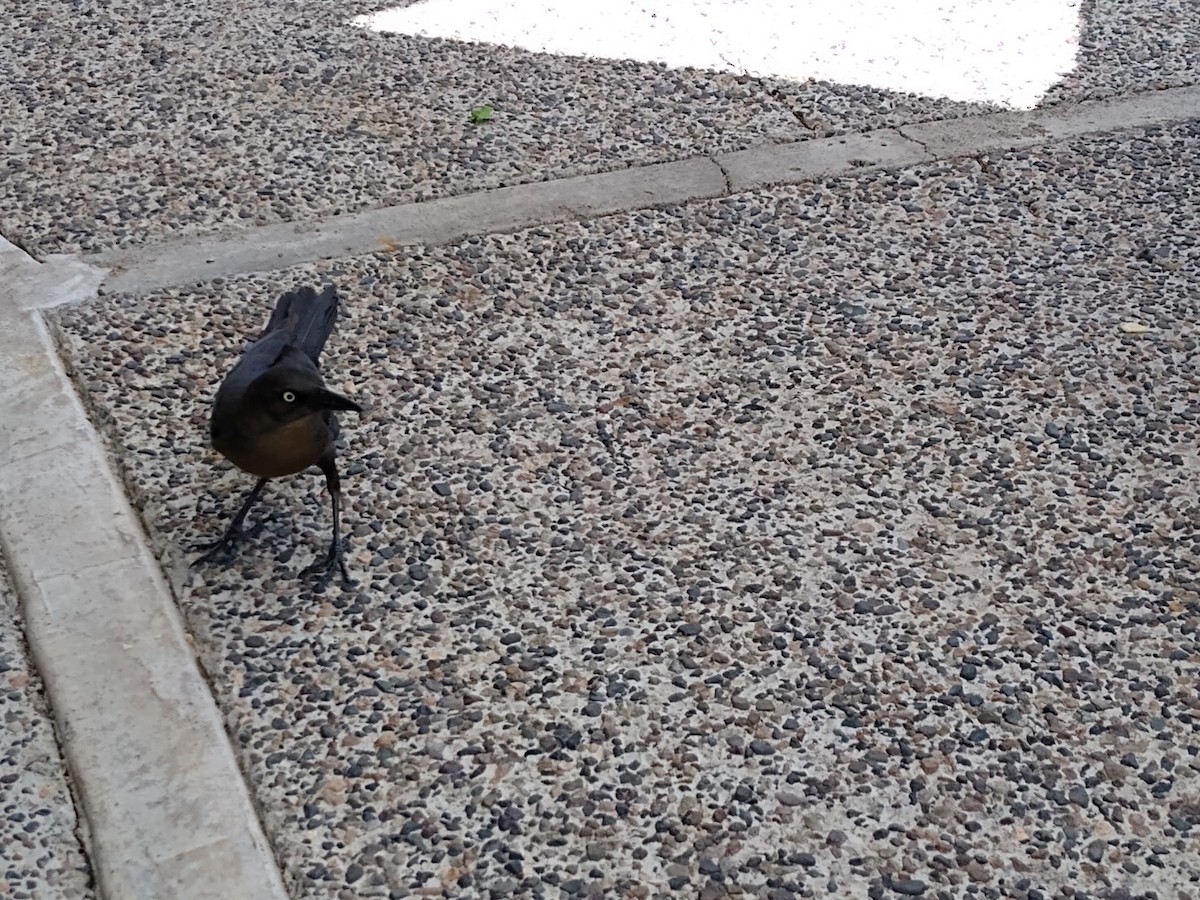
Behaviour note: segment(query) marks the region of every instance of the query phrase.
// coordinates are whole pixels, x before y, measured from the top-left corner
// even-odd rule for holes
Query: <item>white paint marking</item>
[[[662,62],[674,67],[693,67],[802,81],[811,78],[1022,109],[1032,108],[1051,86],[1074,67],[1078,44],[1080,0],[813,0],[804,4],[788,0],[608,0],[599,3],[576,0],[426,0],[354,18],[351,23],[374,30],[505,45],[552,54]]]

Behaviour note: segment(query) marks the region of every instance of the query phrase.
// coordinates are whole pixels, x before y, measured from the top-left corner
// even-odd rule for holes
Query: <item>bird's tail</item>
[[[306,286],[290,292],[286,292],[280,297],[263,333],[263,337],[273,332],[282,330],[289,334],[292,343],[317,363],[321,352],[336,323],[339,304],[337,292],[333,285],[329,284],[318,294],[314,288]]]

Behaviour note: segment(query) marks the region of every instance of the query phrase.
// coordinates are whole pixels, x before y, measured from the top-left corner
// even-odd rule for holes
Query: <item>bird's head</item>
[[[266,373],[252,384],[243,400],[243,406],[252,406],[255,410],[279,424],[283,424],[303,418],[314,413],[329,410],[345,410],[361,412],[362,408],[357,402],[325,388],[317,372],[276,369]]]

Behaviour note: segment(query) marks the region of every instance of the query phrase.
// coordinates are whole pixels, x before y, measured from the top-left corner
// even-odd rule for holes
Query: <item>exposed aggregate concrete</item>
[[[760,85],[729,76],[630,63],[565,59],[507,49],[378,34],[346,24],[364,3],[216,0],[205,3],[83,0],[73,4],[32,0],[27,13],[0,21],[0,52],[13,83],[0,98],[0,201],[6,227],[45,250],[90,251],[236,226],[301,219],[724,150],[812,134]],[[496,117],[482,126],[469,123],[470,110],[483,102],[495,106]]]
[[[219,531],[250,484],[203,448],[208,399],[283,287],[329,277],[344,289],[348,310],[325,355],[329,384],[371,404],[362,418],[344,417],[343,471],[354,588],[312,593],[297,574],[324,545],[329,513],[317,476],[274,484],[256,517],[270,520],[227,570],[202,567],[180,599],[296,897],[661,896],[1197,897],[1200,893],[1200,644],[1200,357],[1195,328],[1200,265],[1200,123],[973,161],[930,165],[329,264],[63,310],[55,314],[71,364],[162,554],[172,565],[182,544]]]
[[[77,820],[62,757],[55,739],[54,727],[40,679],[18,630],[0,627],[0,833],[0,897],[16,900],[90,900],[94,897],[89,864],[76,831]],[[0,557],[0,614],[7,622],[21,619],[17,600],[12,590],[4,561]]]
[[[1197,74],[1200,70],[1200,17],[1196,17],[1194,7],[1185,2],[1154,5],[1132,0],[1085,0],[1081,5],[1080,48],[1075,69],[1043,97],[1042,106],[1067,100],[1096,99],[1140,91],[1158,90],[1197,83]]]
[[[981,113],[989,108],[859,86],[757,79],[625,61],[562,58],[506,48],[374,33],[345,24],[370,6],[359,1],[217,0],[200,4],[157,0],[27,0],[18,15],[0,18],[0,68],[8,74],[0,104],[0,232],[41,252],[98,251],[258,224],[295,221],[399,203],[834,134]],[[1048,103],[1194,82],[1200,43],[1200,20],[1186,1],[1167,4],[1106,0],[1086,5],[1079,68],[1049,94]],[[495,106],[496,117],[484,125],[469,124],[469,111],[482,102]]]

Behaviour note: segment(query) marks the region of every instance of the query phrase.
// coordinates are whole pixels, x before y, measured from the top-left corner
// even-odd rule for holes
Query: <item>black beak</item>
[[[319,408],[334,410],[345,410],[361,412],[362,408],[358,403],[344,396],[322,388],[312,395],[313,405]]]

